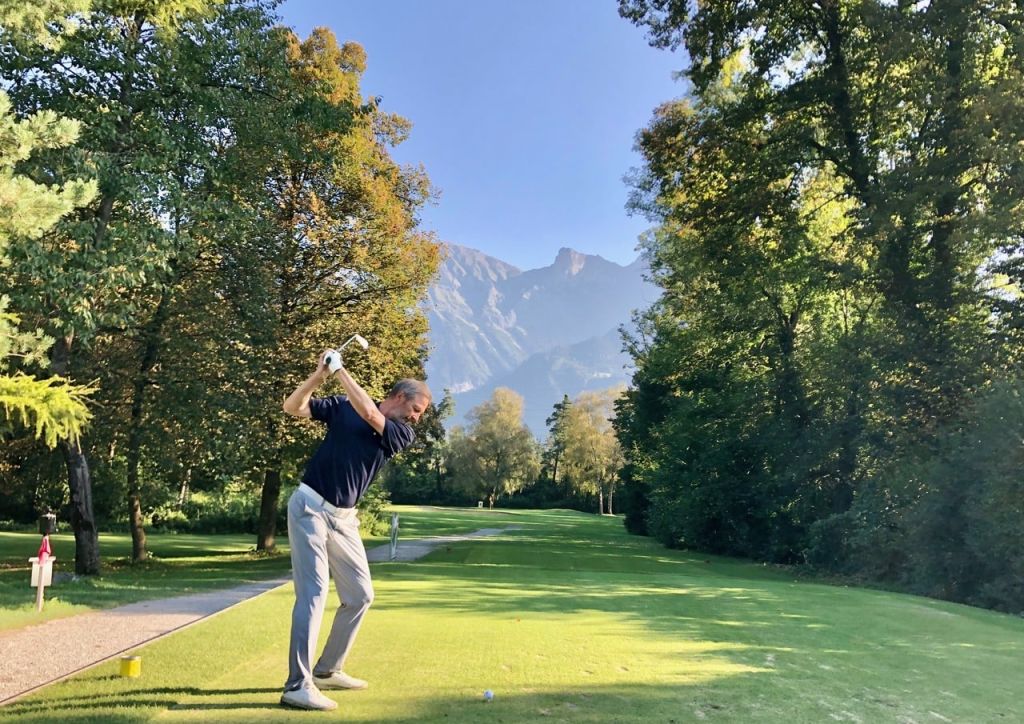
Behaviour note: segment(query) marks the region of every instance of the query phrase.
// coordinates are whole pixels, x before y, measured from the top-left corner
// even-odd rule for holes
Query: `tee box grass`
[[[144,658],[140,679],[121,679],[114,661],[6,706],[0,714],[18,721],[125,722],[225,721],[468,722],[693,722],[704,721],[825,722],[1009,722],[1024,719],[1019,693],[1024,682],[1024,621],[1012,616],[906,595],[796,581],[787,572],[742,562],[663,549],[652,541],[625,534],[620,519],[563,511],[454,511],[404,508],[402,529],[507,527],[501,536],[447,544],[419,562],[373,564],[376,598],[345,669],[371,682],[368,691],[326,692],[341,705],[331,715],[286,710],[276,704],[287,672],[286,651],[293,593],[287,585],[136,652]],[[337,603],[333,593],[321,634],[325,636]]]

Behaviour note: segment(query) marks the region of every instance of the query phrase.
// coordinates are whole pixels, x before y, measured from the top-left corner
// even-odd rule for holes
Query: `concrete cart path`
[[[232,588],[170,598],[137,602],[113,608],[50,621],[0,633],[0,707],[42,687],[73,675],[189,626],[252,598],[292,582],[289,575],[269,580],[250,582]],[[503,533],[507,528],[486,528],[467,534],[398,541],[396,562],[410,562],[421,558],[438,546]],[[370,562],[389,561],[390,543],[366,551]]]
[[[481,537],[497,535],[509,530],[518,529],[509,527],[510,528],[485,528],[467,534],[436,537],[403,541],[398,542],[396,553],[396,562],[408,562],[416,560],[426,555],[435,548],[447,544]],[[389,543],[367,551],[367,557],[370,562],[380,562],[389,560]]]

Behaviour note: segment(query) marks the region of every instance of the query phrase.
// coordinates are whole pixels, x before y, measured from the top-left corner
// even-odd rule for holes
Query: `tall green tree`
[[[122,440],[128,520],[133,539],[133,561],[147,558],[142,498],[144,467],[153,477],[157,466],[143,457],[161,457],[160,448],[177,443],[181,437],[167,434],[167,428],[193,417],[189,409],[202,408],[201,397],[177,397],[175,408],[155,415],[159,395],[183,388],[172,384],[163,370],[169,350],[186,346],[174,332],[179,317],[194,315],[203,308],[204,288],[215,287],[216,256],[221,249],[240,240],[248,224],[237,210],[225,211],[237,202],[228,156],[254,116],[287,117],[301,93],[288,76],[282,34],[273,28],[276,18],[259,2],[220,5],[207,17],[183,20],[175,34],[165,37],[163,53],[153,55],[154,75],[174,79],[155,115],[177,141],[163,152],[168,175],[164,196],[165,224],[172,245],[165,265],[150,274],[136,293],[137,315],[121,333],[102,335],[93,349],[97,376],[102,377],[111,419],[105,428]],[[214,318],[200,334],[210,342],[224,323]],[[178,372],[191,378],[196,372]]]
[[[432,402],[416,425],[416,438],[411,445],[393,460],[383,471],[382,482],[391,494],[391,499],[397,503],[445,503],[451,496],[448,485],[446,462],[449,446],[448,433],[443,423],[454,413],[454,399],[446,388],[440,401]]]
[[[571,407],[572,403],[567,394],[564,394],[562,400],[553,405],[552,413],[545,420],[548,432],[541,458],[541,466],[542,476],[551,481],[552,485],[557,486],[561,483],[560,468],[566,448],[566,417]]]
[[[650,29],[652,42],[661,46],[685,46],[692,61],[687,71],[696,95],[706,99],[736,53],[749,58],[748,68],[735,76],[737,90],[724,122],[734,127],[752,121],[762,124],[762,138],[751,146],[750,163],[759,165],[780,154],[796,169],[822,169],[835,174],[850,208],[855,243],[871,261],[867,273],[885,300],[889,396],[896,413],[939,420],[952,413],[964,391],[977,382],[977,362],[964,347],[983,325],[976,270],[1006,239],[1005,230],[1014,227],[1017,212],[1010,189],[1019,188],[1020,176],[1013,149],[1023,133],[1016,112],[1020,99],[1012,90],[1019,77],[1021,61],[1016,45],[1021,13],[1011,2],[971,3],[958,0],[921,4],[834,0],[809,7],[770,1],[741,11],[731,2],[696,6],[670,0],[621,0],[620,12]],[[954,394],[934,395],[939,387]]]
[[[49,325],[47,330],[56,340],[51,356],[51,369],[58,375],[75,378],[78,352],[104,328],[120,329],[132,325],[140,309],[136,293],[146,287],[148,278],[166,266],[179,241],[164,223],[170,167],[164,150],[173,147],[177,137],[162,115],[168,95],[174,96],[173,81],[158,63],[181,21],[209,12],[210,4],[200,0],[182,0],[147,6],[104,5],[75,18],[75,30],[57,46],[16,36],[4,37],[2,71],[17,113],[43,107],[82,123],[76,153],[40,155],[27,172],[35,178],[59,183],[88,169],[97,176],[99,191],[94,201],[56,225],[40,243],[26,248],[12,259],[15,303]],[[76,537],[76,572],[95,575],[99,570],[98,540],[92,506],[92,482],[84,440],[61,442],[73,505],[72,522]]]
[[[627,403],[642,402],[649,410],[628,409],[622,419],[642,428],[623,432],[626,453],[638,464],[626,466],[626,476],[659,500],[655,510],[627,489],[627,520],[643,530],[651,520],[635,523],[634,505],[655,516],[655,532],[671,544],[713,546],[732,552],[792,559],[800,554],[803,525],[797,510],[820,502],[806,499],[807,490],[832,491],[850,483],[832,475],[817,441],[823,423],[836,415],[844,393],[822,383],[828,369],[819,344],[854,335],[871,304],[849,298],[862,282],[862,264],[849,238],[850,223],[832,175],[822,172],[793,177],[780,144],[759,163],[751,163],[749,149],[762,141],[764,128],[753,120],[741,125],[729,116],[736,90],[727,77],[714,90],[710,103],[686,100],[663,105],[639,141],[650,165],[638,179],[633,205],[662,224],[645,242],[655,280],[666,290],[662,298],[639,322],[647,341],[633,340],[630,345],[638,363],[638,392]],[[642,463],[649,469],[642,483],[632,476]],[[862,347],[850,343],[849,370]],[[733,72],[744,67],[738,57]]]
[[[36,148],[61,147],[74,143],[79,126],[72,121],[57,118],[52,112],[40,112],[20,122],[11,115],[8,97],[0,92],[0,138],[5,139],[0,151],[0,280],[3,280],[12,247],[33,244],[65,214],[89,201],[96,191],[94,181],[70,180],[61,188],[49,188],[13,171],[17,162],[26,160]],[[0,436],[9,433],[17,425],[33,430],[51,448],[60,440],[72,440],[81,435],[91,415],[85,403],[90,389],[58,377],[38,378],[21,370],[38,370],[45,364],[47,351],[54,341],[37,329],[31,332],[19,331],[20,316],[9,308],[10,296],[0,294]]]
[[[259,149],[251,156],[239,156],[239,163],[258,164],[262,201],[247,192],[245,204],[257,204],[265,222],[247,246],[225,250],[222,263],[224,295],[238,301],[245,328],[238,347],[238,383],[250,409],[252,465],[262,471],[261,517],[257,548],[273,548],[283,470],[307,454],[316,428],[286,421],[280,410],[281,399],[310,371],[324,347],[335,347],[357,331],[372,343],[365,355],[349,349],[346,364],[379,400],[397,377],[421,376],[427,322],[418,304],[439,264],[439,248],[430,235],[417,230],[417,210],[433,193],[423,169],[399,167],[388,151],[406,138],[411,125],[404,119],[382,109],[375,98],[364,99],[359,85],[366,62],[365,52],[356,42],[339,45],[330,29],[318,28],[304,41],[286,33],[287,57],[294,80],[312,94],[291,118],[265,130],[278,139],[271,155]]]
[[[458,428],[452,431],[451,453],[448,465],[452,470],[454,483],[472,496],[487,500],[490,509],[501,496],[511,495],[534,483],[540,468],[538,444],[522,420],[523,398],[510,389],[498,387],[489,399],[469,412],[469,425],[465,430]]]
[[[38,182],[17,170],[18,165],[29,160],[34,152],[65,147],[76,140],[80,126],[73,120],[61,118],[49,111],[38,111],[20,120],[14,115],[8,95],[0,91],[0,264],[0,281],[5,291],[13,286],[8,274],[12,259],[34,244],[63,216],[77,207],[88,203],[96,192],[95,182],[87,179],[69,179],[63,185]],[[20,429],[29,429],[51,449],[62,440],[77,440],[92,415],[86,404],[88,395],[95,390],[56,376],[38,378],[54,340],[37,328],[30,332],[20,331],[21,315],[11,309],[9,295],[0,293],[0,439],[8,440]],[[6,42],[13,38],[59,47],[70,24],[50,23],[50,19],[86,9],[88,4],[79,0],[54,0],[41,7],[6,1],[0,4],[0,37]]]

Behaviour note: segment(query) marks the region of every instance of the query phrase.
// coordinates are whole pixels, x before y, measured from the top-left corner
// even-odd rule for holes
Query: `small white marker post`
[[[52,584],[52,575],[53,563],[57,559],[44,553],[40,556],[28,558],[29,562],[32,563],[31,586],[36,587],[36,608],[37,612],[42,611],[44,596],[44,588]]]
[[[397,550],[399,526],[399,513],[393,513],[391,518],[389,560],[394,562],[397,558]]]

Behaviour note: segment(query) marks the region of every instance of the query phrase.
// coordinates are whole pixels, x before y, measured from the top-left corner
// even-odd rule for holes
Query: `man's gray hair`
[[[387,395],[390,398],[399,396],[405,399],[411,399],[418,396],[424,396],[429,403],[432,399],[432,394],[428,386],[422,381],[410,378],[397,380]]]

